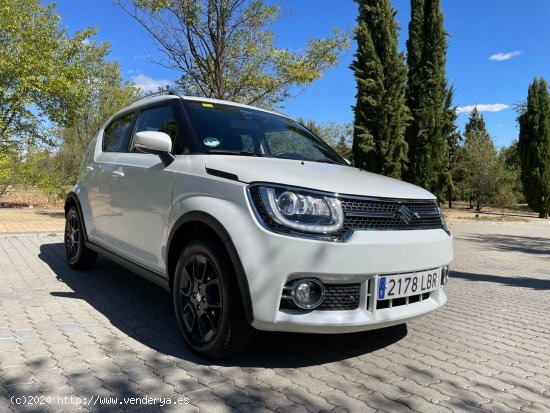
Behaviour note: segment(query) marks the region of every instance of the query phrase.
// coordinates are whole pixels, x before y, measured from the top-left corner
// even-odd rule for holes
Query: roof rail
[[[152,93],[137,99],[133,103],[146,99],[158,96],[167,95],[174,95],[180,97],[181,97],[185,96],[183,92],[179,89],[164,89],[166,90],[161,90],[157,92]]]

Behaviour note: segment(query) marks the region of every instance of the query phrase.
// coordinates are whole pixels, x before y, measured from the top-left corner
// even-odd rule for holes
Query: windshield
[[[284,117],[261,111],[229,105],[196,101],[185,101],[201,144],[205,152],[215,154],[230,154],[272,157],[342,164],[348,165],[333,149],[318,137],[298,123]]]

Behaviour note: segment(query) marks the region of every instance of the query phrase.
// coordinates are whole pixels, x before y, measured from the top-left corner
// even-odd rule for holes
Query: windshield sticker
[[[209,103],[202,103],[202,105],[203,107],[212,108],[214,107],[213,104]]]
[[[208,137],[203,140],[204,145],[210,148],[215,148],[221,145],[221,141],[214,137]]]

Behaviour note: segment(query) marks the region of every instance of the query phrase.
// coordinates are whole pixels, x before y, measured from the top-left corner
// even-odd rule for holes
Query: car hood
[[[209,155],[206,160],[205,167],[212,170],[219,171],[236,175],[241,182],[249,183],[256,182],[266,182],[300,187],[341,194],[406,199],[436,199],[433,194],[417,186],[398,180],[347,166],[315,162],[259,157],[251,157],[226,155]]]

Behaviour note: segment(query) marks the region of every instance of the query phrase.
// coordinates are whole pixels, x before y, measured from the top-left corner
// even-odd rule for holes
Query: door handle
[[[116,171],[113,171],[111,175],[114,177],[123,177],[125,176],[124,172],[123,172],[119,170],[114,170]]]

